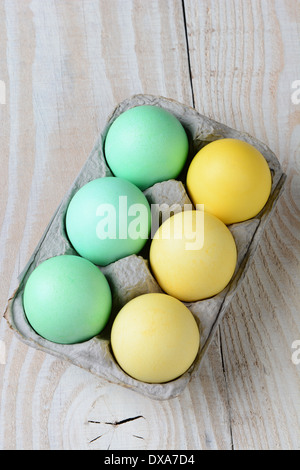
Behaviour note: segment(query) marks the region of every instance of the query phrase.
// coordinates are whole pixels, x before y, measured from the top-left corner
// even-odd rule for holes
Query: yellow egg
[[[165,294],[151,293],[139,296],[128,302],[117,315],[112,326],[111,337],[111,346],[117,362],[127,374],[140,381],[151,383],[161,383],[173,380],[183,374],[193,363],[199,350],[200,340],[200,333],[195,318],[188,308],[178,300]]]
[[[197,153],[190,165],[187,176],[187,190],[194,204],[204,204],[204,210],[213,214],[227,224],[239,222],[249,219],[257,215],[267,202],[271,189],[271,173],[267,162],[262,154],[255,147],[243,141],[229,138],[217,140],[208,144]]]
[[[199,210],[179,212],[165,221],[156,232],[150,245],[150,262],[152,271],[158,283],[165,292],[183,301],[192,302],[213,296],[223,290],[232,278],[236,266],[237,252],[234,238],[225,224],[213,215]]]

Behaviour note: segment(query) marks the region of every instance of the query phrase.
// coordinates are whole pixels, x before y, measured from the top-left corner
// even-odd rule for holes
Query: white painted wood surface
[[[1,314],[17,282],[17,277],[37,244],[50,218],[85,161],[109,114],[117,103],[135,93],[159,94],[194,106],[198,111],[237,129],[246,131],[265,142],[278,156],[288,177],[286,189],[270,222],[246,279],[222,323],[206,357],[199,377],[194,378],[181,396],[168,401],[158,402],[126,389],[97,379],[88,373],[63,361],[30,348],[19,342],[1,317],[0,324],[0,449],[300,449],[300,366],[292,362],[293,342],[300,339],[299,251],[300,205],[300,95],[295,88],[300,77],[300,2],[296,0],[75,0],[0,0],[0,80],[5,83],[6,100],[0,102],[1,194],[0,214]],[[128,418],[137,419],[112,425]]]

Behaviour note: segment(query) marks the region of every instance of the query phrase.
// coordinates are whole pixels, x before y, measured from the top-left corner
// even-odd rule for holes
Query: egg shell
[[[139,296],[127,303],[119,312],[113,324],[111,334],[111,346],[116,359],[120,366],[131,376],[143,382],[156,383],[163,383],[175,379],[187,371],[194,361],[199,349],[200,337],[198,326],[192,314],[184,304],[173,297],[165,294],[151,293]]]
[[[30,275],[25,285],[23,297],[23,304],[27,319],[34,330],[41,336],[55,343],[68,344],[83,342],[100,333],[107,323],[111,312],[112,298],[109,285],[104,275],[95,265],[83,258],[71,255],[63,255],[50,258],[37,266]]]
[[[144,194],[132,183],[122,178],[112,177],[94,179],[79,189],[71,200],[66,213],[66,230],[71,243],[79,254],[99,266],[105,266],[117,260],[141,251],[149,236],[151,225],[151,219],[150,206]]]
[[[188,192],[195,206],[199,204],[204,204],[204,210],[214,214],[226,224],[230,224],[244,221],[254,217],[262,210],[270,195],[272,180],[270,169],[267,162],[262,153],[249,143],[237,139],[228,138],[217,140],[206,145],[196,154],[191,163],[188,170],[186,182]]]
[[[171,113],[157,106],[146,105],[134,107],[123,112],[112,124],[108,131],[105,142],[105,156],[108,164],[114,175],[128,179],[143,190],[158,182],[178,177],[187,159],[189,146],[187,135],[180,121]]]
[[[237,251],[234,239],[231,233],[224,223],[214,216],[199,210],[180,212],[166,220],[158,229],[152,241],[150,249],[150,263],[152,271],[158,283],[165,292],[183,301],[194,302],[214,296],[223,290],[228,284],[234,273],[237,260]]]

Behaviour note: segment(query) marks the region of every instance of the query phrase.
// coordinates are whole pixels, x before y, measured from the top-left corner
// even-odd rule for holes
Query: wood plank
[[[243,286],[221,326],[221,344],[229,396],[229,408],[234,449],[298,449],[300,440],[299,428],[300,414],[299,390],[300,385],[299,368],[291,360],[293,341],[300,338],[299,309],[299,271],[300,257],[299,248],[300,196],[299,189],[300,107],[291,100],[292,84],[300,75],[300,17],[299,2],[295,0],[277,1],[211,1],[185,2],[186,17],[193,90],[196,108],[201,112],[232,127],[248,132],[266,143],[275,152],[288,176],[286,190],[269,225]]]
[[[1,201],[1,307],[3,312],[7,298],[17,284],[17,277],[34,249],[57,205],[79,171],[113,107],[122,99],[139,92],[164,95],[192,105],[182,4],[179,0],[142,2],[138,0],[107,0],[25,1],[9,0],[0,4],[0,33],[5,52],[0,59],[0,70],[8,91],[6,108],[1,108],[5,140],[2,149],[3,173],[3,197]],[[183,395],[168,402],[157,402],[120,387],[100,381],[78,368],[28,347],[18,341],[1,318],[0,337],[6,348],[6,365],[0,365],[0,449],[138,448],[149,449],[231,448],[228,408],[228,399],[218,335],[204,363],[202,376],[193,380]],[[105,438],[93,440],[102,429],[89,421],[118,421],[138,415],[145,417],[111,429],[107,424]]]

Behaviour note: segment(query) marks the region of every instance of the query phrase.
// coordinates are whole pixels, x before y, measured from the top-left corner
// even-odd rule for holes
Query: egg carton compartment
[[[122,385],[152,398],[162,400],[177,396],[183,391],[193,375],[198,374],[204,357],[213,337],[217,327],[229,306],[247,271],[266,225],[274,210],[276,202],[284,187],[286,177],[276,156],[267,146],[248,134],[235,130],[198,113],[195,109],[165,97],[139,94],[125,100],[116,107],[98,138],[86,162],[74,182],[65,195],[47,227],[42,237],[19,278],[19,286],[9,300],[4,315],[10,327],[21,340],[30,346],[68,361],[94,374],[111,382]],[[269,199],[262,211],[253,219],[228,226],[236,242],[238,255],[236,270],[230,282],[223,291],[211,298],[185,304],[194,315],[200,330],[201,340],[200,349],[192,366],[183,375],[168,383],[152,384],[141,382],[130,377],[119,367],[113,356],[110,345],[110,332],[113,321],[120,308],[133,298],[142,294],[162,291],[153,276],[149,267],[148,256],[151,236],[141,253],[124,258],[104,267],[99,267],[107,279],[111,287],[113,302],[112,311],[108,324],[100,334],[85,342],[70,345],[53,343],[39,336],[31,327],[27,321],[22,302],[24,287],[32,271],[43,261],[54,256],[65,254],[78,255],[68,240],[65,228],[65,215],[69,202],[78,189],[90,181],[102,177],[113,176],[106,163],[103,148],[106,134],[113,121],[123,112],[130,108],[144,104],[159,106],[172,113],[181,123],[185,129],[189,140],[189,155],[186,165],[178,179],[157,183],[143,192],[148,200],[160,213],[162,219],[170,215],[170,210],[177,213],[187,204],[192,204],[184,186],[186,172],[192,157],[206,144],[220,138],[236,138],[250,143],[262,153],[268,162],[272,176],[272,186]]]

